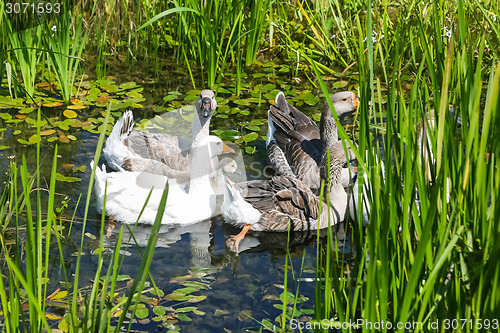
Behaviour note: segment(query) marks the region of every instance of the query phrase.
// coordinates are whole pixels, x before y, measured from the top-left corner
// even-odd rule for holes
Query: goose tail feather
[[[125,146],[124,141],[130,134],[132,131],[134,124],[132,111],[129,110],[124,113],[122,118],[115,124],[111,133],[107,139],[105,147],[103,151],[104,156],[109,166],[118,171],[123,164],[123,160],[131,154],[127,146]]]

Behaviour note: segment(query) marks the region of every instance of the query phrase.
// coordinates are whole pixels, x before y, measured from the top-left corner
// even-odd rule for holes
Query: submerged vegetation
[[[165,298],[150,275],[150,286],[145,284],[154,248],[154,236],[144,251],[139,275],[123,297],[116,289],[129,278],[119,274],[123,260],[120,236],[111,255],[106,256],[101,242],[96,250],[99,268],[90,287],[79,285],[80,257],[86,248],[85,225],[75,230],[72,223],[60,219],[54,184],[80,180],[57,172],[57,150],[81,138],[81,130],[101,135],[96,151],[97,160],[105,134],[126,108],[144,109],[147,95],[141,83],[116,81],[107,70],[112,62],[147,62],[160,73],[161,57],[175,60],[189,75],[192,86],[182,91],[170,90],[140,117],[192,107],[199,88],[210,87],[219,94],[214,134],[242,145],[248,155],[260,148],[266,126],[264,111],[280,89],[296,107],[307,107],[316,121],[325,96],[338,89],[356,90],[361,101],[352,126],[339,129],[339,134],[356,152],[360,180],[366,172],[370,186],[370,225],[364,229],[360,218],[349,221],[352,253],[337,250],[342,241],[331,231],[323,245],[318,238],[314,293],[309,304],[295,283],[302,270],[286,258],[284,291],[278,299],[279,317],[270,319],[256,318],[268,331],[298,331],[298,323],[326,323],[346,331],[373,331],[366,323],[392,323],[388,331],[422,331],[461,329],[465,331],[496,331],[500,323],[500,244],[496,240],[500,235],[500,171],[497,160],[500,150],[500,56],[500,4],[495,1],[359,1],[355,0],[291,1],[174,1],[76,1],[57,16],[40,16],[40,22],[15,21],[6,3],[0,2],[0,110],[0,151],[16,154],[16,144],[37,152],[36,164],[40,166],[40,145],[56,145],[50,169],[47,204],[40,197],[41,170],[19,159],[12,161],[0,208],[0,237],[2,249],[2,276],[0,288],[2,331],[48,331],[56,322],[60,331],[108,331],[132,317],[145,318],[152,307],[156,320],[175,332],[180,328],[172,324],[187,317],[186,313],[203,314],[198,308],[162,306],[164,300],[196,303],[205,297],[191,294],[207,287],[197,279],[208,273],[194,269],[189,276],[177,279],[183,287]],[[428,138],[420,149],[418,132],[434,113],[435,125],[426,124]],[[143,130],[163,124],[144,119],[137,124]],[[58,276],[50,276],[49,262],[60,261]],[[66,246],[76,251],[76,262],[69,267]],[[80,243],[67,245],[70,233],[81,232]],[[319,324],[313,327],[326,332],[328,328]],[[397,327],[395,323],[422,323]],[[53,286],[60,279],[61,290]],[[181,116],[189,121],[189,111]]]

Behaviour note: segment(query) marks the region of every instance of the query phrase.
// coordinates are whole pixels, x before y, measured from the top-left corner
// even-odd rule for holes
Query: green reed
[[[19,170],[16,163],[12,162],[10,168],[9,186],[2,192],[0,199],[0,241],[5,263],[0,281],[0,300],[2,323],[0,325],[5,332],[17,332],[21,331],[40,332],[50,331],[54,324],[54,319],[48,319],[47,313],[55,306],[51,302],[52,298],[68,303],[62,307],[66,311],[62,319],[56,319],[59,328],[67,332],[90,331],[100,332],[121,331],[130,312],[133,319],[143,291],[156,244],[156,236],[161,223],[169,187],[165,189],[155,222],[152,228],[152,235],[142,255],[141,267],[126,299],[116,304],[116,290],[124,257],[121,252],[123,225],[108,263],[103,256],[104,249],[103,240],[105,220],[103,215],[101,226],[100,245],[98,249],[97,269],[90,290],[80,289],[80,265],[82,253],[86,251],[84,247],[84,237],[94,176],[97,163],[94,164],[88,190],[81,233],[80,245],[76,257],[76,266],[67,271],[63,247],[70,235],[63,232],[64,228],[63,223],[56,215],[54,210],[57,163],[57,147],[56,145],[51,170],[47,206],[42,201],[40,195],[41,189],[40,184],[41,176],[39,168],[30,173],[24,157]],[[49,255],[58,250],[61,267],[59,272],[52,270]],[[99,139],[95,160],[98,161],[104,138],[104,129]],[[65,290],[61,291],[53,283],[62,277]],[[37,165],[40,165],[40,142],[37,146]],[[117,308],[123,309],[120,316],[115,318]],[[129,332],[132,321],[127,319]],[[104,264],[108,265],[108,269],[104,272]],[[39,110],[38,119],[40,123],[41,114]],[[106,117],[106,122],[109,117],[109,108]],[[55,250],[53,239],[57,245]]]
[[[490,11],[477,1],[467,5],[461,0],[457,6],[447,1],[428,2],[425,12],[412,1],[403,7],[395,25],[389,29],[389,18],[379,17],[376,21],[372,10],[367,10],[366,17],[357,17],[358,44],[357,65],[360,80],[359,85],[360,104],[356,118],[359,123],[357,156],[361,175],[367,172],[371,189],[369,194],[371,209],[369,226],[363,231],[360,218],[351,222],[356,258],[350,262],[351,272],[347,276],[342,269],[337,275],[335,263],[318,265],[318,274],[326,280],[316,288],[327,294],[331,289],[326,281],[332,281],[334,292],[316,305],[316,319],[334,318],[342,322],[362,319],[368,322],[419,322],[423,325],[409,330],[428,331],[438,320],[440,330],[455,319],[465,331],[481,331],[479,320],[496,319],[500,306],[499,269],[495,259],[499,253],[499,247],[494,240],[500,236],[499,218],[500,210],[497,201],[499,190],[497,155],[500,148],[497,138],[500,122],[499,115],[500,64],[495,50],[490,48],[499,36],[490,23]],[[419,149],[418,130],[421,120],[430,118],[430,110],[434,110],[436,125],[428,127],[429,139]],[[310,59],[323,92],[328,96],[328,87],[322,82],[320,71]],[[457,121],[449,110],[450,103],[461,118],[462,126],[457,128]],[[378,164],[379,146],[383,146],[385,166]],[[385,38],[372,40],[372,30],[383,31]],[[388,106],[374,113],[385,94]],[[414,73],[410,86],[404,76],[406,70]],[[381,128],[377,113],[382,113],[387,122]],[[435,159],[421,157],[425,152],[432,152]],[[339,130],[339,136],[348,141],[345,131]],[[372,141],[374,131],[379,135],[379,142]],[[361,325],[357,329],[372,331],[369,326]],[[406,331],[394,326],[391,330]],[[334,242],[330,235],[328,243]]]
[[[1,50],[7,54],[7,61],[11,64],[13,73],[20,72],[23,80],[23,86],[21,86],[14,80],[16,91],[25,91],[27,96],[34,96],[35,86],[42,54],[38,51],[43,47],[43,32],[42,27],[38,26],[33,28],[20,31],[15,31],[10,20],[3,18],[5,30],[4,35],[6,38],[3,43],[4,50]]]
[[[44,35],[46,39],[45,43],[50,49],[48,56],[50,60],[49,67],[53,69],[59,84],[63,100],[68,103],[74,94],[74,86],[75,80],[80,64],[83,59],[80,58],[82,54],[88,35],[83,29],[83,18],[76,10],[70,11],[70,8],[64,8],[68,5],[65,3],[60,15],[52,27],[45,26],[46,31],[52,31]]]

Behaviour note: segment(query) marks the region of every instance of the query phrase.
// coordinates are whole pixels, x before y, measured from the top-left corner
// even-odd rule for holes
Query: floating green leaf
[[[35,109],[31,107],[27,108],[24,108],[18,111],[19,113],[24,114],[28,114],[30,113]]]
[[[191,321],[193,320],[186,315],[182,313],[180,313],[176,315],[177,318],[182,321]]]
[[[47,130],[41,131],[40,134],[42,136],[50,135],[56,132],[54,129],[49,129]]]
[[[243,141],[248,142],[246,143],[256,140],[258,138],[258,134],[255,132],[251,132],[253,133],[249,133],[244,136],[243,137]]]
[[[75,177],[65,176],[57,172],[55,176],[57,181],[70,182],[77,182],[81,180],[80,178]]]
[[[262,90],[268,92],[266,91],[270,91],[276,88],[276,85],[275,84],[271,84],[269,83],[265,85],[262,88]]]
[[[208,289],[208,286],[202,283],[193,281],[187,281],[183,283],[182,284],[186,287],[190,287],[198,289]]]
[[[242,105],[246,106],[250,105],[250,102],[248,100],[244,99],[239,99],[233,102],[238,105]]]
[[[36,134],[35,134],[31,136],[28,141],[31,144],[35,144],[40,142],[40,136],[39,136]]]
[[[200,95],[201,91],[202,90],[193,89],[195,90],[191,90],[186,93],[186,95],[190,95],[194,96],[192,95],[196,96]]]
[[[198,308],[196,307],[182,307],[184,308],[180,308],[176,309],[176,313],[185,313],[192,312]]]
[[[224,141],[231,141],[240,138],[240,132],[236,130],[225,130],[218,136]]]
[[[229,311],[224,310],[216,309],[214,313],[214,316],[218,316],[225,315],[229,314]]]
[[[125,82],[127,83],[123,83],[119,85],[119,88],[122,89],[131,89],[137,86],[138,85],[134,82]]]
[[[78,114],[74,111],[70,110],[65,110],[63,113],[65,117],[72,119],[70,118],[76,118]]]
[[[149,312],[147,308],[142,308],[144,309],[138,309],[136,312],[136,316],[141,319],[142,319],[146,318],[149,314]]]
[[[339,89],[344,87],[349,83],[346,81],[338,81],[334,83],[333,82],[332,87],[334,89]]]
[[[255,78],[260,78],[266,76],[266,74],[264,73],[254,73],[251,75]]]
[[[206,299],[206,296],[200,295],[202,296],[189,295],[189,299],[187,301],[190,303],[196,303]]]
[[[258,126],[257,126],[248,125],[244,127],[248,129],[248,130],[255,131],[259,131],[260,129],[260,127]]]
[[[161,316],[165,315],[166,312],[165,307],[161,306],[155,306],[153,309],[153,314],[154,312],[157,316]]]

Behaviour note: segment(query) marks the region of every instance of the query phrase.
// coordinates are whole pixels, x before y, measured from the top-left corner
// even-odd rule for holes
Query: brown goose
[[[115,170],[144,171],[177,179],[180,183],[189,181],[190,157],[191,143],[184,138],[167,134],[144,133],[132,130],[134,125],[132,111],[128,110],[115,125],[107,141],[103,152],[108,165]],[[213,90],[203,90],[197,100],[195,106],[196,111],[192,126],[192,136],[193,144],[202,139],[208,137],[210,120],[217,105]],[[211,169],[215,171],[215,166]]]
[[[279,92],[276,97],[276,104],[271,106],[268,115],[268,129],[266,145],[268,150],[268,155],[271,165],[279,175],[297,177],[317,193],[320,186],[320,166],[323,153],[323,147],[329,147],[338,140],[338,133],[334,118],[327,104],[323,107],[319,129],[315,122],[287,102],[283,93]],[[330,96],[339,117],[357,110],[358,99],[354,93],[345,91]],[[344,169],[342,179],[346,188],[350,180],[349,169]]]
[[[281,176],[276,176],[269,180],[258,180],[235,184],[227,179],[223,203],[221,209],[224,220],[235,226],[244,228],[239,234],[228,239],[228,245],[230,249],[237,252],[239,243],[249,230],[260,231],[286,232],[290,226],[292,231],[301,231],[322,229],[343,221],[345,217],[348,197],[340,181],[342,168],[346,163],[346,158],[341,140],[337,142],[330,147],[331,154],[330,159],[330,185],[327,195],[332,208],[327,209],[327,204],[314,194],[306,183],[295,177]],[[321,177],[327,178],[327,169],[323,161],[321,171]],[[349,159],[355,159],[354,154],[348,148]],[[319,204],[323,204],[320,215],[319,210]]]

